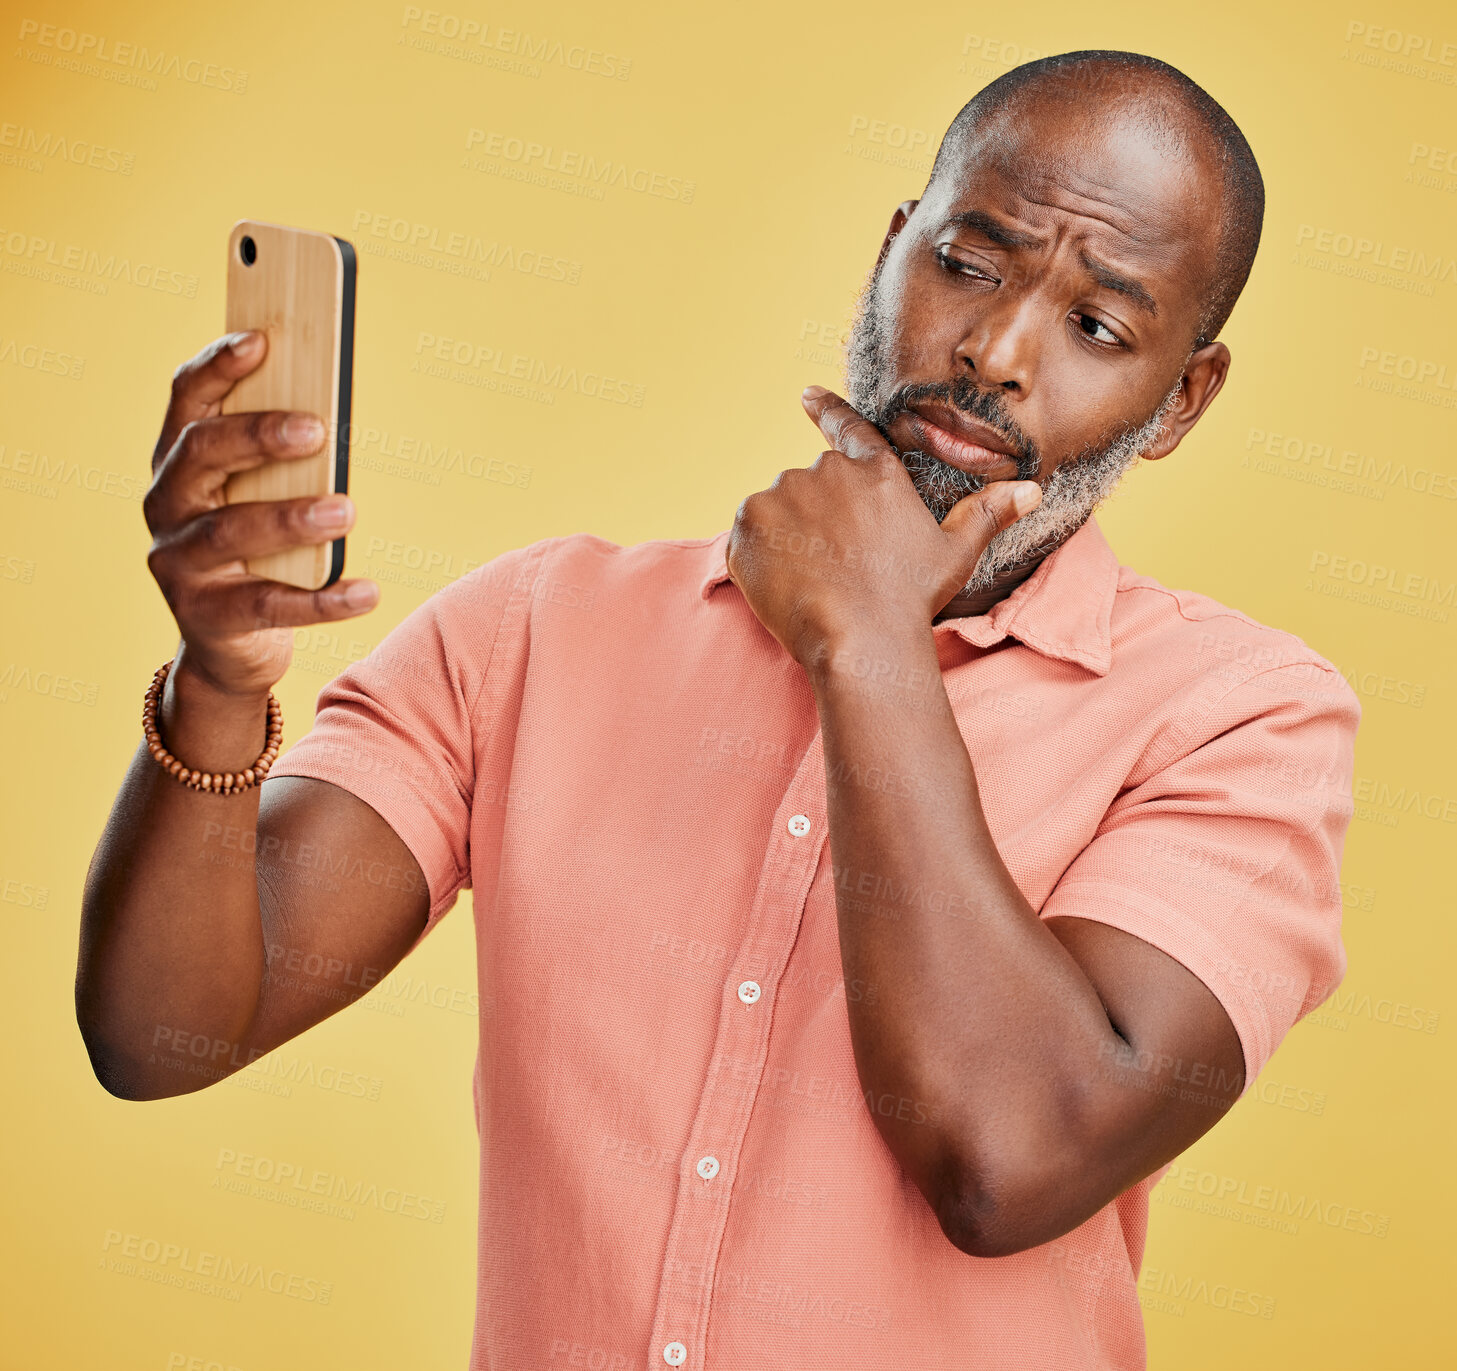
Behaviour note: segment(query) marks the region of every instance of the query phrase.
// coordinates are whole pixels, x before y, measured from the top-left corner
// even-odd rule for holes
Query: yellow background
[[[1457,1357],[1450,1307],[1454,1039],[1452,893],[1441,859],[1454,835],[1451,498],[1411,488],[1418,469],[1452,492],[1455,389],[1410,389],[1380,371],[1443,364],[1457,386],[1457,158],[1434,171],[1417,146],[1457,148],[1456,17],[1445,4],[1022,5],[986,18],[970,7],[751,3],[729,6],[450,3],[449,15],[601,52],[614,77],[477,48],[478,61],[420,46],[424,27],[402,3],[77,4],[4,7],[0,57],[0,603],[4,611],[3,1024],[6,1207],[0,1364],[20,1368],[308,1367],[461,1368],[467,1357],[474,1296],[473,959],[469,895],[390,983],[231,1083],[167,1102],[121,1103],[92,1078],[71,1005],[80,893],[89,858],[137,739],[142,691],[177,639],[148,569],[140,499],[172,369],[222,331],[225,239],[245,215],[337,232],[360,249],[353,492],[360,510],[345,571],[381,579],[383,604],[300,648],[280,693],[289,742],[302,734],[321,685],[443,582],[504,549],[581,528],[623,543],[725,529],[740,498],[822,447],[797,401],[805,383],[839,384],[838,337],[897,202],[920,193],[940,133],[969,94],[1023,57],[1086,47],[1136,48],[1174,62],[1224,102],[1252,141],[1268,184],[1266,237],[1226,336],[1235,358],[1227,390],[1172,459],[1138,469],[1099,517],[1122,561],[1298,634],[1354,678],[1365,708],[1345,869],[1348,978],[1336,999],[1289,1036],[1253,1094],[1185,1157],[1195,1188],[1157,1191],[1145,1267],[1175,1282],[1142,1291],[1155,1368],[1436,1366]],[[234,1303],[107,1270],[108,1232],[216,1251],[332,1286],[329,1303],[248,1290]],[[640,406],[557,391],[525,398],[415,371],[422,333],[607,375],[642,389]],[[438,1224],[366,1207],[335,1218],[223,1189],[231,1153],[408,1190],[444,1207]],[[615,188],[598,201],[472,168],[469,129],[519,136],[660,175],[676,196]],[[1187,1207],[1228,1182],[1383,1220],[1384,1237],[1308,1218],[1281,1232],[1253,1199]],[[67,66],[80,33],[180,58],[147,89],[118,83],[116,63]],[[452,234],[566,263],[557,282],[498,264],[482,279],[455,273]],[[162,269],[160,290],[95,270],[47,280],[34,270],[71,249]],[[1373,280],[1342,273],[1362,236],[1399,264]],[[1370,566],[1390,567],[1402,591],[1363,603]],[[391,228],[436,241],[425,262],[398,255]],[[1267,1301],[1268,1319],[1220,1307],[1232,1286]],[[102,147],[98,166],[66,160],[45,137]],[[79,378],[33,366],[38,347],[81,361]],[[431,468],[423,443],[473,458],[462,471]],[[1361,482],[1332,467],[1369,462]]]

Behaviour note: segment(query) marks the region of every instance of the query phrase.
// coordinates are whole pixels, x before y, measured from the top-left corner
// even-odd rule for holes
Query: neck
[[[1060,543],[1042,552],[1032,560],[1009,569],[995,577],[991,585],[970,594],[957,593],[933,618],[933,624],[946,619],[984,615],[995,605],[1009,596],[1016,587],[1026,581]]]

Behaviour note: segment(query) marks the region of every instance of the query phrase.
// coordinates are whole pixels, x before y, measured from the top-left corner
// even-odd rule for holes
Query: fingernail
[[[252,350],[256,344],[258,337],[257,331],[245,331],[231,335],[227,345],[230,351],[236,355],[241,355]]]
[[[345,604],[352,608],[364,608],[374,604],[378,597],[378,586],[374,582],[360,581],[352,584],[346,589],[342,597]]]
[[[806,387],[802,393],[802,398],[808,400],[816,399],[830,392],[825,388],[817,385],[811,385]]]
[[[311,525],[322,527],[336,527],[348,522],[352,508],[352,503],[347,496],[331,496],[315,501],[308,509],[306,516]]]
[[[1040,486],[1036,482],[1026,481],[1017,483],[1013,493],[1013,500],[1014,508],[1019,516],[1028,513],[1040,503],[1042,494]]]
[[[306,444],[316,444],[323,438],[323,426],[317,417],[310,415],[292,415],[284,420],[282,431],[283,436],[288,443],[301,445]]]

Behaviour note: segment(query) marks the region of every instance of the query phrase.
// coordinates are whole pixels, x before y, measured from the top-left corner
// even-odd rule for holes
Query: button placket
[[[775,814],[746,933],[726,979],[712,1057],[685,1155],[700,1158],[696,1166],[681,1170],[653,1325],[653,1356],[667,1358],[668,1347],[683,1347],[683,1361],[670,1365],[702,1366],[714,1279],[738,1159],[767,1058],[774,992],[793,948],[827,832],[822,742],[818,728]]]

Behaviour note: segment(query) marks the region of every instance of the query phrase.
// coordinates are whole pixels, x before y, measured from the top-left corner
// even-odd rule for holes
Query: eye
[[[973,279],[999,283],[998,278],[992,273],[964,260],[950,256],[945,245],[941,245],[936,250],[937,259],[943,267],[958,274]]]
[[[1070,316],[1084,335],[1093,341],[1106,345],[1110,344],[1122,346],[1122,341],[1106,324],[1090,315],[1078,311]]]

